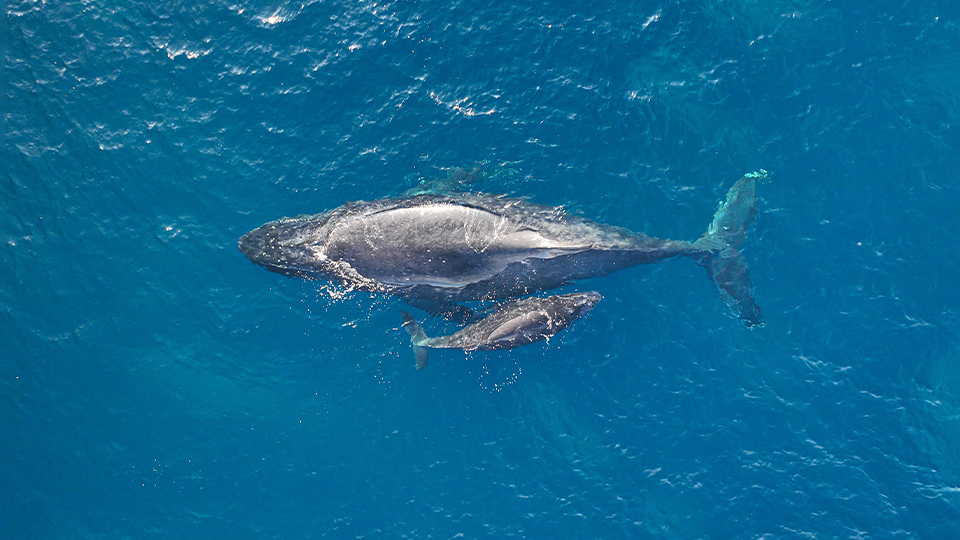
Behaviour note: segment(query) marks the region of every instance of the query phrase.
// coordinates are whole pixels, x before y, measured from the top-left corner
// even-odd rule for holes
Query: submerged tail
[[[402,312],[404,320],[403,326],[411,336],[411,343],[416,359],[416,366],[418,370],[422,369],[427,365],[428,357],[428,348],[421,344],[428,339],[420,324],[408,312]]]
[[[762,169],[756,172],[745,175],[729,190],[726,201],[722,202],[706,232],[694,244],[701,252],[697,255],[699,264],[707,269],[708,275],[717,287],[726,303],[747,326],[762,325],[759,308],[753,296],[753,287],[744,256],[738,251],[746,236],[747,230],[758,213],[758,201],[756,193],[757,182],[768,179],[769,174]]]

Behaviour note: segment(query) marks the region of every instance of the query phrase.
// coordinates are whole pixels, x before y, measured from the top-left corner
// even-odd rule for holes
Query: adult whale
[[[254,263],[287,276],[330,279],[355,289],[396,295],[429,312],[455,317],[470,312],[458,302],[519,297],[541,290],[554,289],[575,280],[604,275],[636,265],[654,263],[687,256],[705,268],[730,308],[748,327],[762,323],[746,264],[739,249],[758,210],[756,184],[768,174],[762,171],[745,175],[732,186],[705,233],[694,242],[659,239],[569,214],[559,208],[536,205],[520,199],[482,194],[426,195],[349,203],[324,213],[274,220],[242,236],[238,248]]]
[[[419,323],[408,312],[403,312],[404,326],[411,337],[411,343],[415,354],[417,369],[423,369],[427,364],[429,348],[444,349],[459,349],[474,351],[508,350],[547,339],[568,327],[573,321],[590,311],[602,297],[598,292],[585,292],[545,297],[526,298],[501,305],[484,318],[451,335],[428,338]]]

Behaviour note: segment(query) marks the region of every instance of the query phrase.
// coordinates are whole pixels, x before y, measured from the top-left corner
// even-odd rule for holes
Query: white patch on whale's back
[[[391,209],[349,219],[337,224],[331,232],[324,250],[327,257],[347,263],[361,275],[390,285],[407,286],[421,284],[437,287],[456,288],[493,278],[511,264],[532,258],[545,259],[580,252],[590,246],[571,245],[550,238],[538,231],[490,211],[448,203],[437,203],[415,207]]]

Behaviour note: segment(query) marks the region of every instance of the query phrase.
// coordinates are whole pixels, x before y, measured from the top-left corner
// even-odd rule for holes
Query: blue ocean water
[[[960,538],[960,242],[960,5],[951,1],[722,0],[610,2],[204,2],[13,1],[6,4],[5,102],[0,214],[0,538]],[[663,238],[692,239],[702,234],[725,191],[743,174],[763,167],[774,177],[760,188],[761,211],[744,248],[767,326],[747,330],[732,317],[699,267],[682,260],[628,270],[563,289],[600,291],[605,298],[590,314],[548,342],[501,353],[434,352],[428,369],[415,371],[397,300],[279,276],[251,265],[236,249],[239,235],[269,220],[387,196],[475,165],[490,174],[476,189],[519,196]],[[454,330],[448,322],[428,320],[432,333]]]

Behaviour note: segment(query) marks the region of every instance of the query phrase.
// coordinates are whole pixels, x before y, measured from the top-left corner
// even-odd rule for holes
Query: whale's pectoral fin
[[[409,304],[414,307],[422,310],[435,317],[439,316],[460,324],[465,324],[470,322],[474,319],[475,315],[471,309],[465,306],[452,302],[444,302],[421,298],[409,297],[403,299]]]
[[[407,312],[402,312],[404,320],[403,325],[411,337],[411,343],[416,359],[416,366],[418,370],[422,369],[427,365],[428,359],[428,348],[421,344],[428,339],[421,325]]]
[[[728,192],[726,201],[722,202],[707,231],[694,244],[700,251],[696,256],[700,264],[706,268],[711,279],[717,287],[726,303],[747,326],[762,325],[759,309],[753,296],[752,283],[745,260],[739,249],[746,237],[747,230],[758,213],[757,183],[767,179],[769,175],[765,170],[744,175]]]
[[[440,178],[435,178],[423,180],[416,186],[403,192],[403,197],[410,197],[423,194],[429,194],[450,195],[465,191],[474,183],[485,180],[493,175],[481,164],[472,167],[458,167],[447,169],[447,176]]]

